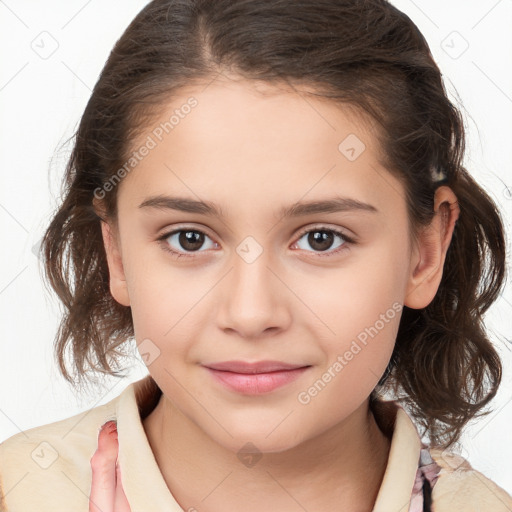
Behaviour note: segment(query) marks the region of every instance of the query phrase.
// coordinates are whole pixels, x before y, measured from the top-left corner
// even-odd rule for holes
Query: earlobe
[[[119,243],[114,232],[114,228],[107,221],[101,221],[102,236],[106,253],[109,272],[110,291],[114,299],[123,306],[130,306],[129,296],[127,286]]]
[[[434,208],[435,214],[431,223],[420,232],[411,256],[408,282],[404,304],[413,309],[425,308],[434,298],[438,290],[441,281],[446,254],[450,244],[455,225],[460,213],[456,196],[448,186],[441,186],[436,191],[434,199]]]

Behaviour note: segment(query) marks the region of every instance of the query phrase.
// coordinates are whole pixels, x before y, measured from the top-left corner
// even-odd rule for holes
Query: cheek
[[[367,327],[373,326],[383,315],[387,315],[386,330],[393,321],[396,310],[396,304],[402,304],[406,287],[406,267],[404,263],[404,247],[397,248],[392,240],[384,240],[370,248],[353,251],[347,259],[337,268],[325,269],[315,274],[309,273],[307,277],[300,282],[294,283],[297,294],[303,298],[309,309],[307,317],[316,316],[325,327],[325,339],[345,339],[355,337]]]
[[[308,305],[312,311],[316,312],[321,321],[321,327],[315,329],[315,336],[325,355],[325,363],[321,371],[320,380],[332,382],[329,386],[333,394],[326,392],[334,399],[352,392],[369,394],[384,372],[393,351],[401,315],[405,285],[405,268],[403,264],[403,257],[400,253],[405,247],[398,247],[393,240],[387,240],[378,246],[374,245],[375,250],[354,252],[350,264],[343,268],[333,269],[324,285],[314,288],[312,280],[303,290]]]
[[[149,331],[157,338],[172,337],[174,331],[179,325],[188,321],[191,315],[197,314],[198,306],[211,287],[204,279],[198,277],[198,269],[191,266],[182,265],[172,259],[155,243],[150,244],[141,242],[133,247],[128,246],[125,272],[135,328],[142,334]],[[142,246],[142,249],[136,250],[135,246]]]
[[[384,373],[393,351],[400,319],[402,306],[398,301],[391,305],[381,301],[375,301],[362,310],[349,310],[346,315],[341,315],[335,326],[336,335],[320,343],[327,360],[306,386],[297,396],[298,403],[307,405],[311,417],[324,417],[325,423],[336,422],[359,406],[370,394]]]
[[[165,280],[160,278],[150,278],[137,288],[132,307],[134,330],[140,356],[147,366],[150,373],[167,395],[179,401],[188,399],[180,383],[184,385],[191,376],[197,362],[196,340],[202,339],[202,332],[207,324],[212,305],[212,296],[208,295],[208,289],[198,283],[199,279],[191,280],[176,272],[170,273]],[[144,357],[143,353],[149,353],[149,361]],[[196,396],[201,395],[202,391],[196,389]]]

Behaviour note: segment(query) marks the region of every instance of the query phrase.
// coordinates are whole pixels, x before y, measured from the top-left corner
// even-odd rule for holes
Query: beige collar
[[[409,511],[409,505],[419,463],[420,453],[422,446],[416,427],[404,409],[394,401],[381,401],[373,406],[375,418],[381,428],[392,436],[387,466],[385,472],[374,507],[373,512],[405,512]]]

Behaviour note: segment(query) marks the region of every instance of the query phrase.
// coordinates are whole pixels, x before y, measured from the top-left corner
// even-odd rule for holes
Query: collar
[[[371,404],[374,416],[380,428],[391,438],[391,442],[387,465],[374,507],[373,512],[408,512],[419,462],[422,444],[416,427],[407,413],[396,401],[381,401],[377,400]]]
[[[156,405],[162,393],[151,376],[147,376],[131,384],[122,392],[117,403],[117,414],[120,466],[122,471],[123,487],[130,503],[132,512],[139,512],[147,509],[147,495],[150,488],[153,511],[182,512],[182,509],[171,494],[156,462],[143,427],[142,421]],[[372,401],[371,407],[378,425],[391,439],[388,461],[383,479],[375,503],[373,512],[408,512],[422,445],[416,427],[406,412],[396,401]]]

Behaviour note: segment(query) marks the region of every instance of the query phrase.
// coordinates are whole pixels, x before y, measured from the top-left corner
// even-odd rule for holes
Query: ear
[[[125,274],[122,261],[122,257],[120,247],[120,243],[117,229],[109,222],[102,220],[101,223],[102,235],[106,253],[109,271],[110,289],[112,295],[117,302],[124,306],[130,306],[130,303]]]
[[[460,214],[460,210],[456,196],[448,186],[437,187],[434,198],[434,210],[435,214],[430,225],[426,226],[419,234],[411,255],[410,274],[408,280],[404,305],[414,309],[420,309],[428,306],[436,294],[441,281],[446,254],[450,244],[455,224]]]

